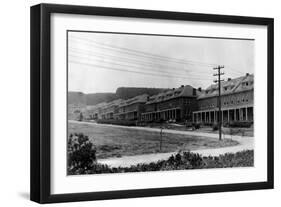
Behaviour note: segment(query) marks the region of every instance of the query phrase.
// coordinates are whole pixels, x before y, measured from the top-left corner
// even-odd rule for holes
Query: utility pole
[[[215,83],[218,83],[218,94],[219,92],[217,101],[218,103],[218,122],[219,136],[219,140],[222,140],[222,125],[223,119],[222,121],[221,106],[221,81],[224,81],[222,80],[221,79],[221,75],[225,75],[224,74],[222,71],[221,73],[221,69],[224,68],[224,66],[218,65],[219,66],[212,69],[217,70],[217,73],[213,75],[216,76],[218,76],[218,79],[214,80]]]
[[[162,150],[162,143],[163,137],[162,139],[163,133],[163,127],[161,124],[160,131],[160,153]]]

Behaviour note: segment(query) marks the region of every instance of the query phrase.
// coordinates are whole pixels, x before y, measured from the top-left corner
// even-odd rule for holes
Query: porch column
[[[246,121],[248,121],[248,115],[247,110],[248,112],[248,107],[245,108],[246,114]]]
[[[192,122],[194,122],[194,113],[192,113]]]
[[[207,119],[206,120],[207,116],[206,118],[207,114],[206,116],[207,112],[205,110],[204,115],[204,123],[206,123]]]
[[[230,116],[229,118],[230,114],[229,109],[228,110],[228,123],[230,120]]]

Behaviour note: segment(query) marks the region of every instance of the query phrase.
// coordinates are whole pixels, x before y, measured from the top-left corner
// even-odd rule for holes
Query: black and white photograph
[[[207,169],[224,170],[228,168],[255,168],[254,151],[255,136],[254,132],[255,120],[255,39],[197,36],[181,36],[161,34],[121,33],[93,31],[68,30],[66,34],[67,46],[66,50],[67,90],[67,175],[103,174],[114,173],[132,173],[158,171],[189,170],[203,170]]]
[[[30,200],[40,203],[48,203],[133,198],[269,189],[274,188],[274,33],[274,19],[256,16],[236,16],[228,12],[219,14],[182,11],[166,10],[141,9],[57,4],[39,4],[31,7],[30,56],[30,102]],[[217,196],[208,196],[212,198],[217,205]],[[194,205],[198,203],[197,196]]]

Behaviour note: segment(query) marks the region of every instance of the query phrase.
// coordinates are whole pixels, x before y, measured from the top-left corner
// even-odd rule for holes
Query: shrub
[[[252,127],[250,126],[254,123],[250,121],[237,121],[233,122],[235,121],[229,123],[229,127],[243,127],[247,128]]]
[[[254,151],[252,150],[245,150],[235,153],[227,153],[223,155],[217,156],[219,157],[213,157],[211,160],[209,156],[207,159],[204,159],[206,164],[206,168],[217,168],[236,167],[240,167],[253,166],[254,162]]]
[[[121,120],[107,119],[109,120],[105,119],[99,119],[98,118],[97,123],[106,124],[118,125],[127,126],[135,126],[137,125],[137,121],[133,120]]]
[[[187,161],[193,168],[202,167],[204,164],[203,160],[201,155],[197,153],[192,153],[188,151],[189,152],[184,152],[183,154],[183,158],[185,162]]]
[[[96,151],[93,145],[89,140],[88,136],[83,135],[82,133],[78,134],[74,133],[76,134],[70,134],[67,145],[68,160],[67,165],[69,174],[85,174],[85,172],[93,169],[94,164],[96,161]]]
[[[196,129],[200,129],[200,123],[193,123],[193,127]]]
[[[217,131],[218,129],[218,124],[213,124],[212,129],[213,131]]]

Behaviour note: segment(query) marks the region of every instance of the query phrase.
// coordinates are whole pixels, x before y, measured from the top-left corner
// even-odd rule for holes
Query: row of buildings
[[[126,100],[118,99],[108,103],[102,103],[92,106],[87,106],[79,112],[83,114],[86,119],[130,120],[148,122],[163,120],[175,120],[179,122],[184,122],[186,121],[207,124],[211,124],[218,121],[218,84],[213,84],[203,91],[201,88],[196,89],[189,85],[178,87],[180,88],[173,89],[151,96],[145,94]],[[253,74],[247,74],[244,76],[226,80],[221,83],[221,100],[222,118],[223,122],[230,122],[234,121],[239,122],[253,122],[254,77]]]

